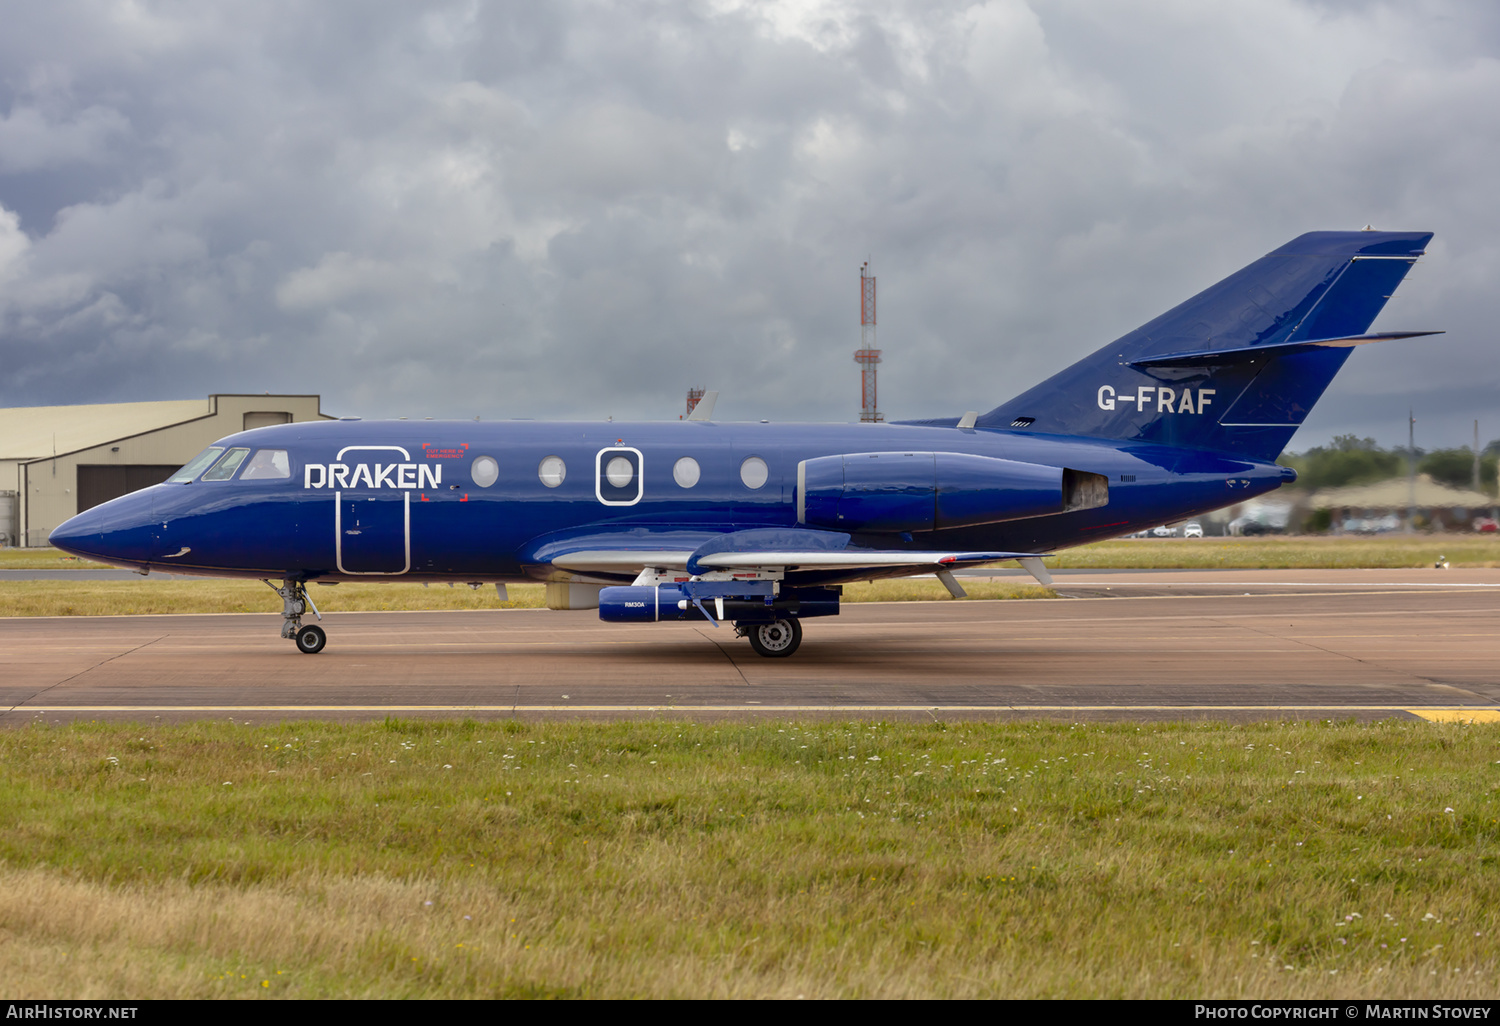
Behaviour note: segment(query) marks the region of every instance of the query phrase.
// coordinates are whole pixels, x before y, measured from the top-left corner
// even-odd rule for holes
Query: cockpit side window
[[[284,479],[291,477],[287,450],[259,449],[252,457],[240,477],[240,481],[253,480]]]
[[[190,461],[168,479],[168,483],[185,483],[193,481],[204,469],[214,462],[223,451],[223,447],[210,447]]]
[[[208,471],[202,477],[202,481],[222,481],[231,479],[251,450],[247,448],[232,448]]]

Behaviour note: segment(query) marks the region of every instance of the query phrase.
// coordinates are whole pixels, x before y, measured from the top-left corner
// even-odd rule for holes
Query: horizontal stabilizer
[[[1129,362],[1132,367],[1164,367],[1217,366],[1253,362],[1257,359],[1289,354],[1315,347],[1345,348],[1377,342],[1443,334],[1443,331],[1401,331],[1372,333],[1331,338],[1310,339],[1274,344],[1179,352],[1146,357]]]

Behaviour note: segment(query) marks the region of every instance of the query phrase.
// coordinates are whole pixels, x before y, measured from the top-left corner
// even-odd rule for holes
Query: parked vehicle
[[[1351,518],[1344,520],[1341,526],[1344,533],[1368,534],[1387,533],[1399,530],[1401,526],[1401,519],[1396,514],[1389,514],[1378,518]]]
[[[1196,521],[1190,521],[1183,527],[1183,538],[1201,538],[1205,535],[1201,524]]]

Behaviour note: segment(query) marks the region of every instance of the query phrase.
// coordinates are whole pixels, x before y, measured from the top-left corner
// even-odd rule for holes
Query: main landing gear
[[[747,637],[753,650],[759,655],[770,658],[782,658],[791,656],[800,645],[804,632],[797,617],[788,617],[765,623],[736,625],[736,634]]]
[[[305,589],[304,583],[288,577],[280,588],[264,580],[283,600],[283,624],[280,637],[294,640],[298,650],[305,654],[316,654],[322,651],[327,641],[326,634],[320,626],[301,624],[301,618],[308,609],[321,621],[321,615]]]

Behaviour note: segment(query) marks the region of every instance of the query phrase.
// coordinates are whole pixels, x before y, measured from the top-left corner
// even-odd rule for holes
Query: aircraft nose
[[[148,490],[117,498],[87,510],[70,519],[51,532],[49,539],[52,545],[71,554],[98,561],[135,568],[145,568],[154,555],[155,524],[151,506],[151,498]]]

